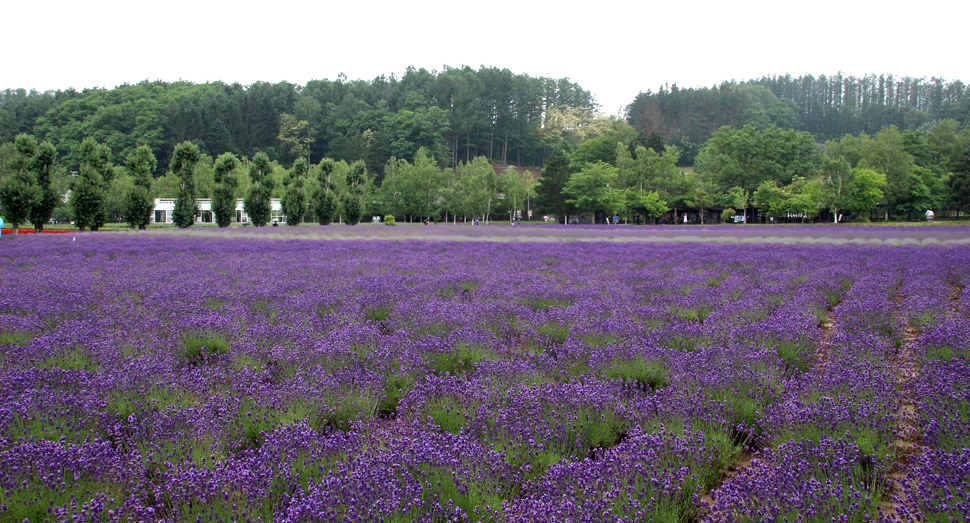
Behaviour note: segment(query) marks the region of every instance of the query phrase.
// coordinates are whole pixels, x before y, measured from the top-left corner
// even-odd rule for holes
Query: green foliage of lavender
[[[15,521],[507,521],[819,521],[914,517],[933,522],[967,517],[968,363],[970,252],[966,246],[756,242],[632,242],[316,240],[296,227],[286,235],[303,241],[272,239],[264,229],[243,240],[188,233],[27,238],[0,254],[0,519]],[[919,413],[913,424],[926,448],[905,470],[912,493],[889,492],[889,474],[898,464],[901,398],[896,372],[913,325],[921,326],[911,356],[915,371],[909,387]],[[756,459],[733,479],[722,476],[753,451]],[[393,234],[407,227],[356,227],[368,234]],[[522,228],[518,238],[534,240],[548,231]],[[897,495],[895,517],[879,512]]]

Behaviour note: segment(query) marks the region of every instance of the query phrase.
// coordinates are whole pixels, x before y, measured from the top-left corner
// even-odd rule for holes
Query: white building
[[[173,223],[172,215],[175,208],[176,198],[155,198],[154,203],[154,212],[152,216],[152,223]],[[208,223],[215,223],[214,214],[212,210],[212,200],[208,198],[196,198],[196,204],[197,212],[195,222],[199,224]],[[271,214],[269,223],[285,221],[285,217],[282,213],[281,206],[281,200],[277,198],[270,199],[271,207]],[[236,199],[235,214],[232,223],[250,224],[250,220],[244,209],[243,199]]]

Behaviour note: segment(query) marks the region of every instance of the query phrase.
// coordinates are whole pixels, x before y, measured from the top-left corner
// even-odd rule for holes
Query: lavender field
[[[155,522],[494,521],[498,522],[969,521],[970,504],[970,228],[851,228],[356,227],[96,234],[0,240],[0,521]]]

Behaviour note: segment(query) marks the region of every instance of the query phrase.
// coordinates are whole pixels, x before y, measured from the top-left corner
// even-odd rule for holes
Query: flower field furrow
[[[790,521],[959,520],[968,516],[967,452],[970,435],[970,315],[967,311],[970,251],[955,235],[949,245],[893,245],[830,241],[753,243],[743,234],[728,242],[553,242],[563,231],[551,227],[517,241],[317,240],[301,231],[281,240],[259,231],[244,237],[83,235],[76,239],[36,235],[0,245],[0,521],[287,521],[498,521]],[[897,441],[915,437],[926,451],[901,460]],[[907,476],[894,491],[889,475],[902,466]],[[903,404],[916,406],[914,418],[902,424]],[[737,474],[725,475],[753,452],[755,458]],[[909,379],[898,379],[902,361],[913,363]],[[906,340],[907,326],[918,329],[916,341]]]

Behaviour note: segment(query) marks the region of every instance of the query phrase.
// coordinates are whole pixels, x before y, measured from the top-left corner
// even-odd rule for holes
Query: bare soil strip
[[[919,376],[919,371],[914,360],[914,352],[919,332],[910,320],[902,313],[903,307],[902,298],[897,295],[895,299],[896,309],[893,314],[898,324],[904,325],[903,339],[894,361],[896,386],[900,399],[900,405],[897,411],[897,439],[894,444],[896,460],[889,469],[888,477],[891,482],[891,488],[885,494],[879,509],[895,521],[917,521],[904,510],[898,510],[900,505],[906,503],[906,491],[915,492],[915,485],[904,484],[907,471],[925,449],[922,439],[922,431],[918,424],[918,415],[916,411],[914,382]]]

